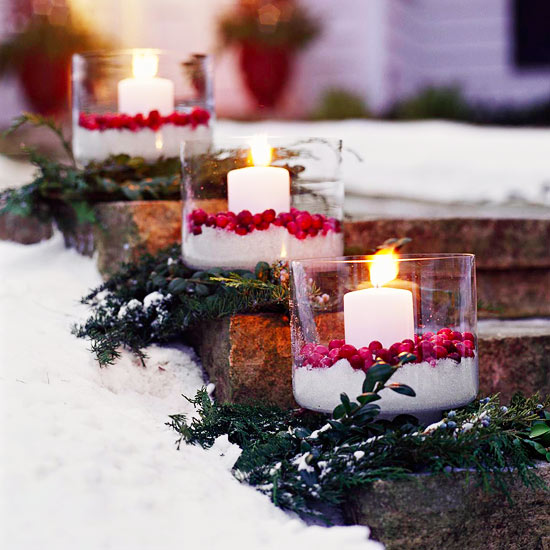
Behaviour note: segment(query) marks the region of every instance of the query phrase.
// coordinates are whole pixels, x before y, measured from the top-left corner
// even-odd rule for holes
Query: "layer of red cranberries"
[[[392,365],[398,364],[398,355],[404,352],[413,353],[416,357],[415,363],[426,361],[434,365],[437,360],[447,358],[459,363],[463,357],[467,358],[475,356],[475,339],[472,333],[455,331],[449,328],[442,328],[435,333],[429,332],[415,336],[415,340],[407,339],[394,344],[386,349],[377,341],[371,342],[368,347],[364,347],[357,349],[353,346],[345,343],[345,340],[333,340],[326,346],[307,343],[301,349],[302,366],[309,366],[313,368],[328,368],[341,359],[347,359],[354,369],[366,371],[379,359]]]
[[[319,235],[327,236],[328,231],[341,232],[341,222],[334,218],[329,218],[320,214],[311,214],[306,211],[301,211],[295,208],[291,208],[290,212],[277,213],[272,208],[260,213],[252,214],[249,210],[244,210],[236,214],[232,212],[221,212],[215,215],[208,214],[202,209],[194,209],[189,216],[189,229],[192,234],[197,235],[202,234],[202,226],[217,228],[234,232],[239,235],[245,235],[256,230],[262,231],[268,229],[270,225],[285,227],[290,234],[301,240]]]
[[[102,114],[88,113],[80,112],[78,124],[85,129],[103,131],[109,129],[127,129],[135,132],[143,128],[148,128],[156,132],[162,126],[166,124],[171,124],[177,126],[185,126],[190,125],[194,128],[200,125],[207,125],[210,118],[210,114],[207,110],[196,107],[189,113],[185,113],[176,111],[167,116],[161,116],[158,110],[151,111],[146,115],[140,113],[133,116],[121,113],[106,113]]]

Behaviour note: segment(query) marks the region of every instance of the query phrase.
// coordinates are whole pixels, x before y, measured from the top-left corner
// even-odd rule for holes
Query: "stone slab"
[[[206,323],[193,333],[190,342],[196,349],[210,378],[217,386],[217,397],[223,401],[242,403],[257,401],[276,404],[282,407],[297,407],[293,398],[289,320],[285,316],[272,313],[239,315]],[[489,324],[480,323],[479,347],[480,392],[485,395],[500,392],[503,400],[507,402],[516,390],[531,395],[537,391],[550,395],[550,320],[538,320],[539,325],[536,334],[526,330],[528,323],[505,322],[502,326],[492,320]],[[505,327],[506,334],[502,335],[500,327]]]
[[[22,244],[33,244],[51,238],[53,231],[52,224],[42,222],[35,218],[28,218],[8,213],[4,213],[0,215],[0,240],[4,240],[16,242]]]
[[[95,245],[98,255],[98,268],[105,277],[111,274],[124,262],[135,261],[144,253],[154,253],[170,245],[181,241],[181,212],[182,204],[178,201],[136,201],[132,202],[122,202],[102,203],[96,206],[96,214],[99,224],[93,229]]]
[[[351,490],[343,508],[345,517],[350,524],[368,525],[371,529],[371,537],[382,542],[388,550],[550,550],[550,491],[530,489],[517,482],[510,487],[511,503],[501,493],[485,493],[478,485],[478,477],[470,472],[460,472],[447,475],[413,475],[408,479],[396,481],[377,481],[369,489]],[[550,485],[550,464],[541,465],[537,468],[541,477]]]
[[[478,270],[492,269],[550,268],[550,219],[508,219],[452,218],[442,219],[418,218],[416,219],[382,219],[363,221],[348,221],[344,223],[346,254],[365,254],[390,237],[408,237],[413,240],[406,251],[418,253],[456,252],[475,253]]]

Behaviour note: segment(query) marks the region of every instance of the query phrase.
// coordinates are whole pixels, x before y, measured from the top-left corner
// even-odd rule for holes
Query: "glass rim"
[[[250,148],[251,144],[250,141],[259,136],[266,137],[268,145],[272,146],[293,145],[305,145],[319,143],[331,146],[336,146],[340,152],[343,146],[343,139],[338,137],[310,136],[291,136],[266,134],[265,132],[256,132],[258,133],[247,135],[236,135],[226,136],[214,135],[212,140],[204,138],[198,139],[195,138],[186,140],[181,140],[181,143],[208,143],[215,149],[226,144],[242,145],[242,148]]]
[[[375,254],[369,255],[356,255],[336,257],[301,259],[291,260],[291,265],[298,264],[296,265],[312,266],[318,263],[331,264],[337,265],[340,264],[366,264],[374,262]],[[439,260],[462,259],[470,259],[475,260],[475,254],[471,253],[414,253],[412,254],[400,254],[394,260],[398,262],[430,261]]]
[[[213,57],[211,54],[196,52],[188,52],[186,53],[173,50],[154,48],[130,48],[108,49],[101,49],[91,50],[75,53],[72,56],[73,59],[79,58],[83,58],[87,59],[92,58],[112,58],[120,56],[131,55],[135,53],[148,53],[161,56],[166,56],[185,55],[199,59],[209,59]]]

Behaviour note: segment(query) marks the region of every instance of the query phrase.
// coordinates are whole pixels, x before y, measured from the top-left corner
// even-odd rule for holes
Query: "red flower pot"
[[[260,107],[271,108],[278,102],[290,77],[293,56],[289,49],[282,47],[274,47],[253,43],[243,43],[240,52],[240,67],[243,74],[246,86]]]
[[[56,114],[68,107],[69,73],[70,57],[51,58],[43,53],[35,51],[24,58],[18,69],[18,74],[25,96],[33,111],[45,115]]]

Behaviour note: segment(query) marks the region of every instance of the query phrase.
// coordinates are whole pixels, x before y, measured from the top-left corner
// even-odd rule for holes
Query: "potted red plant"
[[[219,20],[219,32],[224,46],[235,46],[239,48],[239,61],[246,86],[260,107],[271,108],[276,105],[290,77],[293,59],[296,51],[303,48],[317,36],[320,30],[320,26],[317,20],[313,18],[293,0],[239,0],[237,6]]]
[[[0,44],[0,78],[12,74],[18,78],[27,101],[32,110],[41,114],[57,114],[68,108],[69,72],[71,55],[76,52],[93,49],[103,45],[92,33],[74,23],[67,8],[62,6],[48,14],[33,13],[31,5],[25,14],[17,14],[23,22],[16,31],[9,35],[5,41]]]

